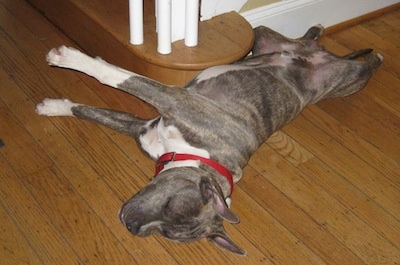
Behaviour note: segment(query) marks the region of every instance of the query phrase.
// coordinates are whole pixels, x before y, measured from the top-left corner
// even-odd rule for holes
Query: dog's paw
[[[76,49],[69,47],[63,46],[58,47],[60,48],[54,48],[50,50],[46,56],[46,60],[49,65],[60,66],[69,66],[69,62],[72,61],[75,56],[80,54],[80,51]]]
[[[78,104],[66,99],[44,99],[43,101],[36,106],[36,113],[40,115],[47,116],[73,116],[73,114],[71,108],[80,104]]]

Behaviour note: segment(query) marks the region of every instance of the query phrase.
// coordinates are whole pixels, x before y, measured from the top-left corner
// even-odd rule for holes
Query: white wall
[[[399,0],[285,0],[241,13],[249,22],[254,27],[264,25],[269,27],[289,37],[293,38],[302,36],[309,27],[316,24],[321,24],[325,27],[329,27],[374,11],[400,2]]]

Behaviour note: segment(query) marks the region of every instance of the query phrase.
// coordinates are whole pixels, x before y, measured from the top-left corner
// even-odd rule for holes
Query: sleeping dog
[[[156,174],[152,181],[126,202],[119,211],[119,218],[131,233],[141,236],[157,233],[176,242],[188,242],[205,238],[223,248],[238,254],[245,255],[245,251],[233,242],[223,228],[223,220],[238,224],[239,218],[229,208],[229,198],[234,186],[242,177],[242,170],[255,150],[272,134],[296,117],[305,106],[327,98],[347,96],[362,89],[375,69],[381,64],[383,57],[373,53],[370,49],[358,51],[342,57],[337,56],[323,49],[316,41],[323,31],[322,25],[311,27],[301,39],[289,39],[265,27],[254,28],[255,42],[251,57],[229,65],[215,66],[204,70],[184,87],[169,86],[112,65],[98,58],[92,58],[75,49],[63,46],[49,51],[46,61],[51,65],[78,70],[93,77],[102,83],[133,95],[154,106],[160,115],[148,121],[127,113],[93,107],[63,99],[46,99],[36,107],[37,114],[49,116],[73,116],[94,121],[133,137],[144,152],[156,161]]]

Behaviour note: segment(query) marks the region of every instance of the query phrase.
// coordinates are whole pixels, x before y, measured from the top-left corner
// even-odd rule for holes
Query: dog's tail
[[[363,50],[358,50],[343,56],[341,57],[344,59],[353,60],[358,58],[363,57],[367,55],[372,53],[373,49],[361,49]]]

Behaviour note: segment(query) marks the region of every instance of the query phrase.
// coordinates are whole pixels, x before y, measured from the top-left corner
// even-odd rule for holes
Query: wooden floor
[[[233,194],[233,210],[242,218],[239,225],[226,224],[226,228],[236,242],[248,251],[247,257],[240,257],[221,250],[206,240],[188,244],[176,244],[157,236],[142,238],[132,236],[119,222],[117,212],[121,204],[151,179],[154,164],[140,153],[133,140],[103,127],[73,118],[48,118],[36,116],[34,106],[45,97],[63,97],[84,103],[134,112],[144,117],[155,116],[155,111],[140,101],[99,84],[94,80],[76,72],[49,67],[43,58],[50,48],[63,44],[74,45],[71,41],[22,0],[0,0],[0,138],[4,144],[0,149],[0,264],[247,264],[351,264],[400,264],[400,9],[323,38],[322,42],[331,50],[339,54],[344,54],[353,50],[370,47],[385,56],[384,62],[363,91],[347,98],[328,100],[308,108],[294,121],[264,143],[245,169],[245,175]]]

